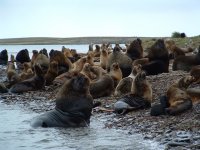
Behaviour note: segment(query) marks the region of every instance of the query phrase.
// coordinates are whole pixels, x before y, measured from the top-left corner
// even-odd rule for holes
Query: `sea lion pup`
[[[137,75],[137,73],[141,72],[141,70],[142,66],[140,64],[134,65],[133,63],[132,71],[130,75],[129,76],[122,79],[120,81],[115,89],[114,96],[119,96],[130,93],[131,92],[131,88],[133,80],[134,80],[136,75]]]
[[[58,65],[57,61],[52,61],[49,66],[48,70],[44,77],[46,81],[46,86],[47,86],[51,85],[53,81],[58,75]]]
[[[118,63],[113,63],[110,68],[110,70],[109,74],[112,78],[114,82],[114,89],[116,87],[119,82],[122,78],[122,73]]]
[[[120,114],[124,114],[134,110],[142,109],[151,107],[152,97],[152,89],[151,85],[146,79],[146,73],[143,71],[142,71],[138,73],[133,81],[131,89],[131,94],[126,95],[118,99],[116,103],[114,105],[114,112]]]
[[[33,69],[35,65],[35,64],[39,64],[41,67],[44,73],[46,73],[49,67],[49,65],[50,61],[48,57],[44,54],[39,53],[35,59],[33,63]]]
[[[71,61],[67,58],[66,58],[62,52],[57,50],[51,50],[49,54],[50,58],[50,62],[55,61],[59,62],[58,63],[58,73],[59,75],[72,69],[73,67],[73,65]]]
[[[92,96],[94,99],[102,97],[109,96],[114,92],[114,82],[111,76],[107,74],[106,74],[104,75],[103,75],[96,81],[90,83],[90,92]]]
[[[200,47],[199,45],[198,52],[196,55],[188,56],[179,56],[176,58],[174,60],[172,68],[173,71],[178,70],[182,70],[187,71],[189,72],[193,66],[200,65]]]
[[[42,115],[34,119],[30,124],[34,127],[85,127],[89,125],[90,123],[90,119],[93,106],[93,99],[89,91],[89,79],[85,76],[80,73],[77,74],[77,75],[66,81],[60,89],[57,95],[56,96],[56,105],[55,109],[45,113]]]
[[[126,55],[121,52],[120,47],[116,46],[115,46],[113,51],[110,55],[109,53],[107,65],[106,69],[107,67],[107,72],[109,72],[111,65],[116,62],[118,63],[122,72],[123,78],[129,76],[131,72],[132,68],[132,59]]]
[[[128,56],[134,61],[134,60],[139,59],[143,57],[143,50],[142,43],[141,39],[137,38],[136,40],[132,41],[127,49],[126,54]]]
[[[102,49],[100,55],[100,66],[104,69],[106,70],[106,66],[108,59],[108,53],[106,49]]]
[[[15,84],[10,88],[10,92],[15,93],[20,93],[30,91],[40,90],[40,89],[44,88],[45,84],[44,74],[40,65],[38,64],[37,63],[34,67],[35,74],[34,77],[31,78],[20,82]]]
[[[1,51],[0,54],[0,65],[6,65],[8,62],[8,53],[6,49],[5,49]]]
[[[20,81],[20,78],[17,72],[16,72],[14,63],[10,62],[9,61],[7,68],[6,73],[7,71],[7,77],[9,84],[9,86],[11,86],[15,84]]]
[[[192,76],[184,76],[175,83],[170,86],[167,91],[165,96],[162,96],[160,99],[160,104],[152,106],[150,114],[153,116],[164,115],[168,114],[169,115],[176,115],[186,111],[192,108],[192,101],[190,97],[187,93],[187,91],[186,91],[188,87],[193,81],[194,80]]]
[[[168,51],[165,46],[164,41],[162,39],[158,39],[148,50],[148,53],[146,57],[147,58],[149,59],[149,63],[142,65],[142,70],[144,70],[147,74],[148,75],[156,75],[161,73],[165,73],[169,72],[169,55]]]

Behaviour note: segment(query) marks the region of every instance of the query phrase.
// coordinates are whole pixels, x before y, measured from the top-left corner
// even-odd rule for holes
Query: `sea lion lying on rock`
[[[160,97],[160,104],[159,104],[152,106],[150,114],[153,116],[166,115],[176,115],[184,112],[192,108],[192,101],[190,96],[187,92],[187,89],[189,85],[194,81],[193,77],[189,76],[185,76],[180,79],[175,83],[170,86],[167,91],[166,95]]]
[[[90,118],[93,106],[93,99],[91,95],[90,96],[89,87],[90,83],[88,77],[82,74],[77,72],[77,74],[70,79],[66,81],[60,89],[56,97],[56,105],[55,109],[45,113],[42,115],[34,119],[30,124],[34,127],[83,127],[88,126],[90,122]]]
[[[40,90],[40,89],[44,88],[45,84],[44,74],[40,66],[41,65],[36,64],[34,67],[35,72],[35,76],[31,78],[20,82],[15,84],[10,88],[10,92],[15,93],[20,93],[30,91]]]
[[[143,70],[136,75],[136,76],[132,84],[131,93],[131,94],[126,95],[118,99],[116,103],[114,105],[114,112],[120,114],[124,114],[134,110],[142,109],[151,107],[152,95],[152,88],[150,84],[146,79],[146,74]]]

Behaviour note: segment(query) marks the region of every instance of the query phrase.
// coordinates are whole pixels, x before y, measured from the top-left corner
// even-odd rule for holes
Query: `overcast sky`
[[[200,0],[0,0],[0,38],[31,37],[71,37],[94,36],[152,36],[150,37],[159,36],[171,36],[171,33],[175,31],[181,32],[185,32],[187,36],[191,36],[200,35]]]

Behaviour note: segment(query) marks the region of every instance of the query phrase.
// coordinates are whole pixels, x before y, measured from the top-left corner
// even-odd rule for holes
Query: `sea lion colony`
[[[76,113],[83,111],[82,116],[88,116],[83,120],[88,123],[91,114],[93,99],[112,95],[117,96],[117,101],[113,107],[113,112],[123,114],[134,110],[147,108],[151,107],[150,114],[155,116],[162,115],[176,115],[191,109],[193,104],[200,102],[200,89],[190,88],[190,85],[194,83],[199,83],[200,77],[199,73],[200,67],[200,46],[198,49],[198,54],[187,54],[192,51],[191,48],[185,49],[177,47],[174,41],[165,41],[161,39],[156,40],[155,43],[146,50],[146,56],[143,49],[141,39],[137,38],[129,44],[125,51],[118,43],[112,48],[111,44],[95,45],[95,49],[93,49],[94,45],[89,45],[88,53],[84,56],[80,56],[76,51],[63,47],[62,50],[51,50],[48,55],[46,48],[39,51],[33,50],[32,58],[29,57],[28,49],[23,49],[17,53],[15,60],[12,55],[10,61],[8,61],[8,55],[6,50],[1,51],[0,56],[0,62],[3,66],[7,64],[7,81],[1,84],[1,92],[7,92],[20,93],[28,91],[41,90],[46,86],[53,85],[59,86],[59,93],[56,99],[56,103],[62,103],[66,109],[62,110],[56,106],[55,109],[62,114],[67,112],[68,115],[79,117]],[[160,104],[151,106],[152,100],[152,88],[146,76],[169,72],[169,62],[173,60],[172,70],[184,70],[190,72],[190,76],[185,76],[169,87],[160,99]],[[60,126],[80,126],[84,124],[81,120],[77,123],[72,121],[70,125],[66,123]],[[79,105],[74,115],[70,110],[77,107],[71,99],[77,99],[77,103],[82,104],[82,106]],[[53,113],[48,113],[47,117],[54,115]],[[49,126],[46,124],[41,124],[40,122],[39,126]],[[89,98],[80,98],[84,95]],[[16,63],[17,67],[16,69],[14,63]]]

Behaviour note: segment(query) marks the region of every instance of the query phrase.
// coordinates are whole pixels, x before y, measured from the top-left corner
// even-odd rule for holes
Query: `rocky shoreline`
[[[182,114],[175,116],[160,116],[158,117],[150,116],[150,109],[140,110],[129,113],[125,115],[117,115],[112,112],[112,108],[117,98],[112,96],[110,97],[104,97],[99,99],[95,99],[95,101],[101,101],[102,103],[101,107],[98,107],[93,110],[93,117],[103,117],[104,119],[105,128],[115,128],[119,129],[128,130],[130,134],[139,133],[143,135],[145,139],[155,140],[164,145],[165,149],[200,149],[200,104],[193,106],[193,109],[186,112]],[[22,94],[15,94],[9,93],[1,94],[0,97],[4,103],[11,104],[17,104],[21,105],[23,109],[27,109],[36,112],[44,112],[53,109],[55,105],[55,96],[58,89],[52,86],[46,86],[45,89],[39,91],[29,92]],[[151,84],[152,83],[154,104],[158,103],[159,96],[163,95],[169,85],[181,77],[187,75],[188,73],[181,71],[172,71],[169,73],[164,73],[159,75],[147,77]],[[0,68],[0,81],[5,81],[5,69]]]

